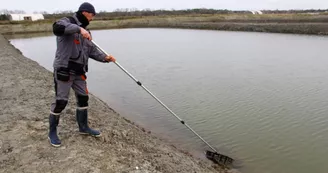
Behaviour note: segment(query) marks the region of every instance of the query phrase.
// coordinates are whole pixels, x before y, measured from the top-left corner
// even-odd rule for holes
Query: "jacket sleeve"
[[[73,25],[67,17],[65,17],[59,20],[54,23],[53,24],[53,33],[57,36],[70,35],[68,34],[80,33],[80,27],[78,25],[74,24]]]
[[[97,61],[106,63],[109,62],[105,59],[107,55],[100,50],[93,44],[90,41],[91,45],[90,51],[89,53],[89,57]]]

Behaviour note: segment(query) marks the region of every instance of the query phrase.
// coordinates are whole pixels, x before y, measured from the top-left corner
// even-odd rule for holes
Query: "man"
[[[92,129],[88,126],[88,92],[86,82],[86,73],[88,70],[88,57],[101,62],[115,62],[115,58],[107,55],[99,50],[91,42],[92,39],[90,34],[86,29],[89,23],[93,19],[96,14],[94,6],[86,2],[81,4],[77,12],[72,17],[64,17],[53,24],[53,32],[57,37],[57,48],[56,55],[53,66],[54,68],[54,78],[56,97],[55,101],[51,105],[51,110],[49,118],[49,132],[48,137],[50,144],[56,147],[60,146],[61,142],[57,134],[57,129],[61,112],[65,109],[68,101],[70,88],[74,90],[77,102],[76,117],[79,128],[79,133],[86,134],[96,137],[100,137],[100,132],[96,130]]]

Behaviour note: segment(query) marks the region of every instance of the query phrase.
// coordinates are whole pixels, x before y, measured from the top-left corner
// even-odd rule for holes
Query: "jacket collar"
[[[82,26],[80,27],[86,28],[89,24],[89,22],[85,16],[80,12],[75,12],[77,13],[74,13],[73,17],[76,21],[77,25]]]
[[[75,12],[72,17],[73,17],[76,22],[77,25],[81,26],[83,24],[78,20],[77,15]]]

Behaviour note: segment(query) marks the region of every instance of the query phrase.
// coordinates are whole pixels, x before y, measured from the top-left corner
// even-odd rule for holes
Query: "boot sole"
[[[89,133],[79,132],[81,135],[89,135],[97,138],[101,137],[101,134],[97,135],[93,135]]]
[[[57,148],[61,146],[61,144],[55,144],[51,143],[51,141],[49,137],[48,138],[49,142],[52,146]]]

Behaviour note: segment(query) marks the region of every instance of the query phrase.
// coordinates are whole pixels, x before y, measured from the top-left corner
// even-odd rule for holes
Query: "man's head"
[[[91,21],[94,17],[96,14],[96,13],[95,9],[93,5],[87,2],[85,2],[81,4],[78,10],[78,12],[80,12],[89,20],[87,21]]]

